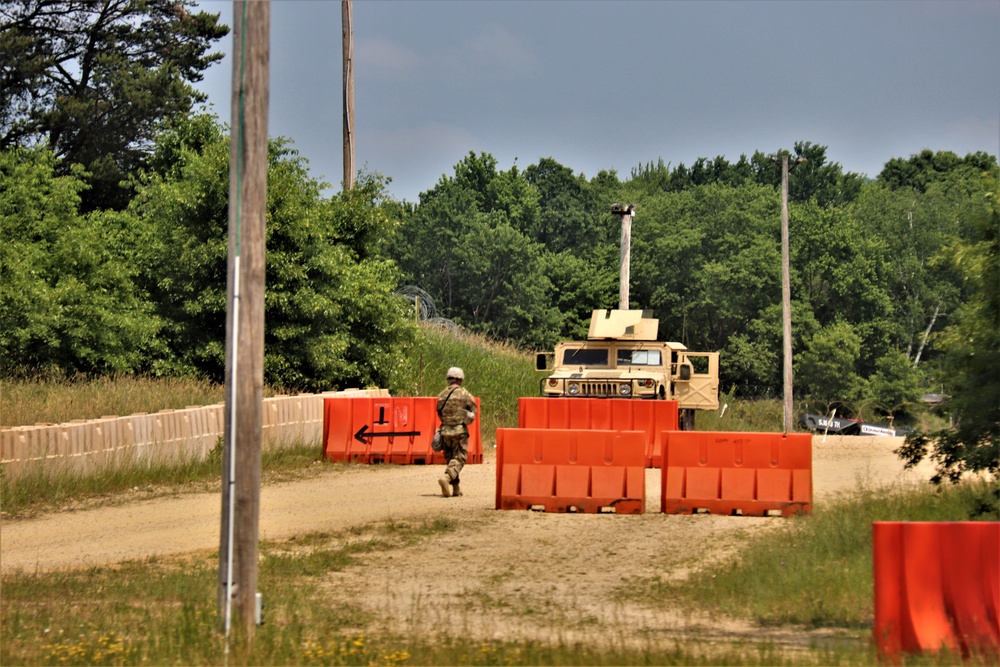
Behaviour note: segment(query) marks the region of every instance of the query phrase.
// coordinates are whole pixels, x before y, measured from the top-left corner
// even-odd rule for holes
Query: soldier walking
[[[448,385],[437,397],[437,410],[441,423],[441,431],[444,455],[448,465],[445,472],[438,480],[443,497],[457,497],[462,495],[459,475],[467,460],[469,431],[468,426],[476,417],[477,408],[474,396],[467,390],[461,386],[464,380],[464,373],[461,368],[453,367],[448,369],[446,376]]]

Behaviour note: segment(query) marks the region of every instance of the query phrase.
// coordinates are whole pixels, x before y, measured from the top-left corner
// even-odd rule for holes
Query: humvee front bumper
[[[557,378],[543,378],[540,383],[540,395],[552,397],[616,398],[643,398],[650,399],[657,398],[657,385],[655,379],[649,378],[605,379]]]

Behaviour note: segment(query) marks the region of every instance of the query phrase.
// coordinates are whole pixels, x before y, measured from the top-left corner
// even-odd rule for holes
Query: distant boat
[[[821,432],[829,434],[842,435],[897,436],[902,436],[909,432],[909,428],[898,428],[891,425],[882,425],[865,422],[861,420],[831,417],[807,413],[799,416],[799,427],[815,432]]]

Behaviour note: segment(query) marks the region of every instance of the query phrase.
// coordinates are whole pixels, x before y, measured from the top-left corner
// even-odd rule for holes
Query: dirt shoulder
[[[467,466],[463,474],[464,498],[440,499],[435,480],[440,471],[436,466],[343,466],[303,480],[263,487],[261,497],[260,538],[280,540],[317,531],[335,531],[380,520],[438,516],[473,520],[476,524],[501,525],[505,522],[497,518],[494,511],[496,470],[491,451],[483,464]],[[0,530],[0,567],[4,573],[13,569],[40,570],[83,567],[146,557],[218,547],[222,498],[218,493],[200,493],[122,503],[116,506],[58,512],[25,520],[4,521]],[[912,483],[928,479],[931,473],[927,465],[907,472],[892,451],[901,444],[901,439],[884,437],[816,436],[813,448],[814,501],[820,502],[836,494],[852,492],[861,481],[875,485]],[[668,526],[681,523],[680,518],[659,516],[659,469],[646,470],[647,513],[642,521]],[[536,523],[548,534],[581,521],[586,525],[591,517],[528,513],[531,519],[521,518],[528,533]],[[755,524],[753,518],[736,518],[744,528]],[[594,523],[613,522],[621,517],[599,517]],[[657,534],[657,540],[669,541],[669,535]]]

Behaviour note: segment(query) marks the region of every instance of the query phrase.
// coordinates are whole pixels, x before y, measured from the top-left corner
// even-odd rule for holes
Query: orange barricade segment
[[[554,496],[569,498],[587,494],[591,472],[591,468],[583,466],[560,466],[557,474],[553,475],[555,483]],[[609,489],[603,489],[599,490],[595,488],[592,494],[599,497],[610,496],[619,497],[621,488],[616,491]],[[529,490],[528,495],[540,495]]]
[[[968,656],[974,654],[1000,656],[1000,522],[873,522],[873,551],[875,606],[874,639],[880,656],[895,659],[902,653],[935,653],[943,650]]]
[[[779,512],[784,516],[812,512],[812,439],[810,434],[706,432],[691,431],[669,431],[662,434],[664,450],[661,480],[661,511],[665,513],[691,513],[703,510],[711,513],[757,515]]]
[[[904,539],[907,551],[906,557],[901,561],[905,596],[910,610],[919,610],[919,617],[911,617],[913,638],[919,646],[934,650],[945,647],[952,652],[957,652],[958,646],[949,621],[944,595],[941,566],[941,554],[934,540],[935,530],[933,524],[919,523],[904,529]]]
[[[637,431],[542,429],[497,429],[497,464],[496,509],[541,509],[546,511],[595,513],[605,511],[620,513],[643,513],[645,505],[645,474],[644,433]]]
[[[756,496],[755,491],[756,471],[752,469],[721,468],[721,496],[727,498],[740,501],[753,501]]]
[[[643,431],[645,435],[645,467],[662,467],[662,432],[678,429],[678,405],[676,401],[547,397],[519,397],[518,428],[536,429]]]
[[[555,467],[551,465],[537,465],[524,468],[523,466],[519,472],[521,484],[522,494],[529,497],[545,497],[553,495],[555,492],[553,488],[555,477],[554,473]]]
[[[1000,594],[983,586],[989,578],[986,574],[990,563],[986,558],[988,531],[969,529],[970,523],[951,523],[944,531],[951,533],[940,545],[941,552],[944,599],[950,608],[964,609],[966,613],[950,615],[957,641],[965,651],[982,649],[991,645],[995,648],[1000,645],[997,633],[992,631],[989,618],[997,619],[996,613],[990,614],[990,596]],[[1000,569],[1000,560],[993,559],[993,571]],[[993,543],[1000,543],[1000,532],[996,533]]]
[[[327,460],[362,463],[431,464],[445,464],[443,453],[432,451],[431,440],[440,422],[436,412],[436,397],[335,396],[324,399],[323,454]],[[477,418],[469,427],[469,447],[467,464],[483,463],[483,452],[480,425],[481,420]]]

